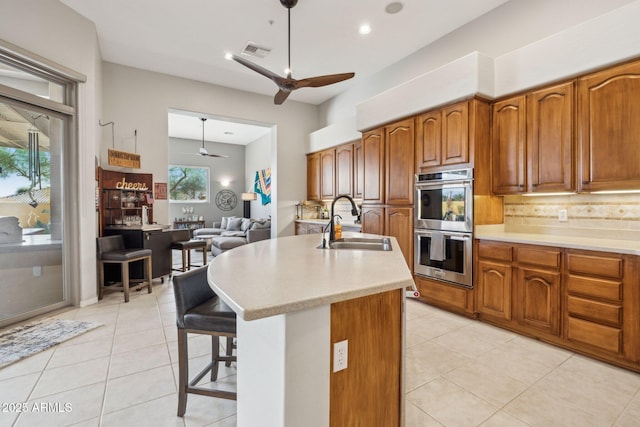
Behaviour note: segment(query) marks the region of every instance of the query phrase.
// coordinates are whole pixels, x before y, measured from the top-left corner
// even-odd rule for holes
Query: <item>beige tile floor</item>
[[[475,321],[463,318],[411,300],[407,304],[406,427],[436,426],[543,426],[630,426],[640,426],[640,375],[620,369]],[[0,426],[197,426],[228,427],[236,425],[235,402],[194,395],[189,395],[186,415],[183,419],[176,416],[177,355],[174,299],[170,281],[154,283],[153,293],[135,292],[126,305],[121,294],[107,294],[101,302],[92,306],[56,313],[55,317],[100,322],[104,326],[0,370],[0,403],[26,403],[29,412],[0,411]],[[194,336],[189,339],[192,370],[206,362],[210,346],[209,337]],[[235,366],[221,370],[221,382],[233,387],[235,380]],[[40,403],[58,405],[59,411],[34,411]]]

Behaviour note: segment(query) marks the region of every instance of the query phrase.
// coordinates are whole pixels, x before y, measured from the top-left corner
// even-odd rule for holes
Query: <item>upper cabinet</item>
[[[364,178],[363,193],[363,202],[372,203],[384,203],[384,135],[384,128],[380,128],[364,133],[362,139],[363,161],[363,174]]]
[[[578,82],[579,116],[578,141],[581,160],[578,179],[581,190],[592,191],[605,190],[640,189],[640,101],[640,60],[583,77]]]
[[[413,169],[414,161],[414,119],[408,119],[406,120],[394,123],[385,127],[385,155],[386,177],[386,203],[392,205],[405,205],[413,203],[414,183]]]
[[[320,197],[322,200],[333,199],[336,193],[335,178],[335,161],[336,149],[329,149],[320,152],[320,173],[321,177],[320,182],[320,188],[321,192]]]
[[[423,168],[464,163],[469,162],[469,129],[468,112],[469,104],[467,100],[439,110],[433,111],[419,115],[416,119],[416,172]]]
[[[307,200],[320,200],[320,153],[312,153],[307,155]]]
[[[574,83],[570,82],[493,103],[492,132],[492,189],[495,194],[509,194],[529,192],[558,192],[575,190],[575,155],[573,131],[574,117]]]
[[[354,198],[362,199],[363,195],[364,181],[364,158],[362,145],[362,141],[360,140],[353,144],[354,148],[354,164],[353,162],[354,170]]]
[[[336,178],[336,195],[354,195],[354,144],[347,144],[336,147],[335,152]]]

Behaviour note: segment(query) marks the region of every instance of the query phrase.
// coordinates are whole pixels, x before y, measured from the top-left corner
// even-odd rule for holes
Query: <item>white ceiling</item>
[[[95,23],[102,56],[105,61],[272,96],[278,91],[271,80],[225,58],[225,53],[239,54],[249,41],[272,50],[266,58],[245,57],[258,65],[283,75],[287,64],[287,9],[277,0],[59,0]],[[295,79],[327,74],[355,72],[355,78],[340,83],[319,88],[304,88],[293,92],[288,99],[318,105],[357,84],[362,79],[383,69],[507,1],[501,0],[400,0],[404,8],[397,14],[385,13],[385,7],[395,0],[300,0],[291,11],[291,65]],[[358,27],[367,22],[373,30],[364,37],[358,33]],[[197,139],[201,139],[201,123],[196,122]],[[175,129],[180,125],[176,123],[169,126]]]
[[[271,132],[271,127],[266,125],[251,124],[230,119],[218,118],[207,115],[176,110],[171,110],[168,115],[168,132],[170,137],[190,139],[202,141],[203,137],[203,123],[201,119],[203,117],[208,119],[204,122],[204,140],[214,142],[233,144],[246,145],[259,139]]]

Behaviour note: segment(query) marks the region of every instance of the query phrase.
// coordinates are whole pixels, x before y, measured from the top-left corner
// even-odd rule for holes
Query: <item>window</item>
[[[209,168],[205,167],[169,165],[169,198],[170,202],[188,203],[209,203]]]

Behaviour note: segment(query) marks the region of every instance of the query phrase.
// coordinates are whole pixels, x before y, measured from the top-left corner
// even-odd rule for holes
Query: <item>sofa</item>
[[[203,228],[194,230],[194,238],[206,240],[210,248],[212,256],[217,256],[224,252],[233,248],[257,241],[269,239],[271,234],[271,223],[270,219],[255,219],[232,217],[223,217],[220,222],[214,222],[212,228]]]

